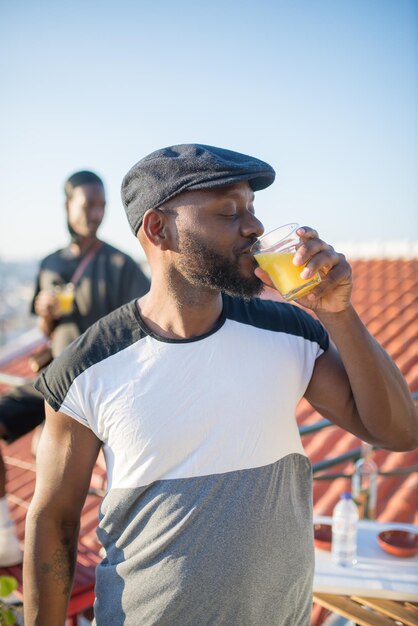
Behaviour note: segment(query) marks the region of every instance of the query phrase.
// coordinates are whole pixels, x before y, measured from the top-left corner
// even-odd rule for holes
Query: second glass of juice
[[[57,307],[57,313],[61,316],[70,315],[73,311],[75,294],[74,289],[74,285],[71,283],[60,286],[56,286],[54,290],[54,294],[56,299]]]
[[[293,258],[297,249],[301,245],[301,241],[296,232],[299,227],[299,223],[290,223],[277,228],[260,237],[250,250],[260,267],[267,272],[273,283],[285,300],[289,301],[305,295],[313,289],[321,280],[319,273],[308,279],[302,279],[300,274],[306,265],[297,266],[293,265]]]

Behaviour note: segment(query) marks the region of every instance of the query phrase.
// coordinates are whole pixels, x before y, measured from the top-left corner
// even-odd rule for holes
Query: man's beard
[[[183,230],[179,235],[179,248],[181,259],[180,269],[183,276],[194,286],[208,288],[214,291],[220,291],[231,296],[249,299],[258,295],[262,292],[264,286],[261,280],[254,274],[248,277],[242,275],[239,262],[239,255],[232,261],[217,253],[202,240],[187,230]],[[254,259],[254,268],[258,265]],[[249,242],[246,247],[247,248],[253,242]]]

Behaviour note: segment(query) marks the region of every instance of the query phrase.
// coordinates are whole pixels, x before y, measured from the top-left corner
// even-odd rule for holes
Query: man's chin
[[[233,297],[237,297],[245,299],[251,299],[260,296],[263,290],[264,286],[261,280],[254,276],[254,279],[248,280],[243,279],[243,280],[234,284],[224,285],[222,292]]]

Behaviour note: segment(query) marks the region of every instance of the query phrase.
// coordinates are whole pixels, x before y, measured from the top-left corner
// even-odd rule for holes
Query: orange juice
[[[56,291],[55,296],[59,306],[59,315],[67,315],[72,313],[74,304],[74,289],[69,287],[65,287],[61,289]]]
[[[262,252],[255,254],[255,258],[261,268],[268,273],[275,286],[286,300],[297,298],[309,292],[320,280],[319,275],[306,279],[301,278],[300,274],[305,266],[295,266],[292,261],[296,251],[290,252]]]

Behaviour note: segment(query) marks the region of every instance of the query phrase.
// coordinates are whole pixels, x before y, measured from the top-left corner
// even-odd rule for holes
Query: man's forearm
[[[394,449],[410,449],[418,445],[418,420],[407,384],[394,362],[367,330],[352,307],[338,314],[317,312],[319,318],[327,329],[336,346],[347,373],[358,414],[366,429],[382,447],[390,447]]]
[[[54,318],[50,317],[49,318],[45,317],[38,317],[38,327],[41,331],[46,337],[50,337],[55,328],[57,324],[56,320]]]
[[[64,625],[73,579],[75,566],[78,532],[78,526],[74,524],[67,525],[29,511],[26,524],[24,567],[24,618],[26,626],[60,626]]]

